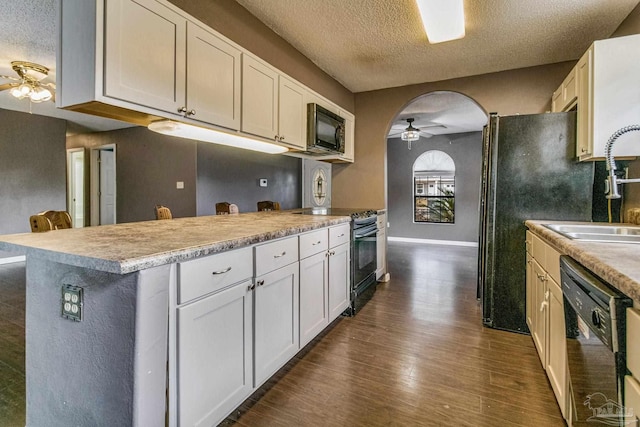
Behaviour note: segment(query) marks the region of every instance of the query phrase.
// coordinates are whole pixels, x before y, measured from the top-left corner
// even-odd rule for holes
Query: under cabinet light
[[[148,127],[149,130],[166,135],[207,142],[251,150],[265,153],[274,154],[282,153],[288,151],[287,148],[273,144],[252,139],[243,136],[226,133],[215,130],[169,120],[163,120],[150,123]]]
[[[465,28],[463,0],[416,0],[424,27],[428,37],[429,43],[433,44],[463,38],[465,35]]]

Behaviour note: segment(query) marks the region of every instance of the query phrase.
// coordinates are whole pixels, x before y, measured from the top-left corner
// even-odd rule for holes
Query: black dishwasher
[[[599,278],[569,257],[560,256],[560,265],[565,316],[569,387],[569,426],[601,425],[618,426],[628,425],[630,418],[624,409],[624,376],[626,372],[625,319],[625,309],[633,305],[631,299],[606,284]]]

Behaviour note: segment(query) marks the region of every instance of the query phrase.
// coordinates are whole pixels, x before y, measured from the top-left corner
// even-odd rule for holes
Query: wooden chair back
[[[156,205],[154,209],[155,211],[155,215],[157,220],[161,220],[172,219],[172,214],[169,208],[161,205]]]
[[[239,212],[238,206],[235,204],[230,204],[229,207],[229,213],[232,214],[238,214]]]
[[[65,229],[72,228],[72,222],[69,213],[65,211],[60,211],[48,210],[37,214],[47,217],[53,225],[53,229]]]
[[[230,214],[230,204],[227,202],[218,202],[220,203],[216,203],[215,208],[216,206],[216,215],[221,215]]]
[[[260,201],[258,202],[257,203],[257,210],[260,211],[265,211],[280,210],[280,206],[279,202],[267,201]]]
[[[54,227],[50,220],[44,215],[36,214],[37,215],[32,215],[29,219],[31,230],[33,232],[42,232],[54,230]]]

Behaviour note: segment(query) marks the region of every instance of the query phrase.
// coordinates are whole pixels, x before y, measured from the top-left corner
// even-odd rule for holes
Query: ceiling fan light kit
[[[406,119],[409,124],[409,126],[402,132],[401,137],[402,141],[407,141],[408,145],[408,149],[411,150],[411,142],[419,140],[420,134],[420,130],[412,126],[413,118]]]
[[[425,31],[427,35],[429,43],[434,44],[463,38],[465,35],[465,26],[463,0],[416,0]]]
[[[11,64],[14,71],[18,74],[18,78],[10,76],[0,76],[0,78],[17,81],[13,83],[8,83],[0,85],[0,91],[10,89],[9,93],[17,99],[23,99],[28,98],[31,102],[38,103],[53,100],[56,86],[52,83],[43,83],[40,81],[48,76],[49,69],[42,65],[24,61],[12,61]]]

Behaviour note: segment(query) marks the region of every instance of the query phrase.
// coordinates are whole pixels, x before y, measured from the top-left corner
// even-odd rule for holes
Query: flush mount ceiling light
[[[424,27],[429,41],[432,44],[463,38],[465,35],[465,30],[463,0],[416,0]]]
[[[248,138],[238,135],[229,134],[211,129],[201,127],[169,120],[163,120],[150,123],[148,129],[162,134],[190,139],[251,150],[265,153],[274,154],[286,152],[289,149],[277,145]]]
[[[408,149],[411,150],[411,142],[419,140],[420,134],[420,130],[412,126],[413,118],[407,118],[406,120],[410,125],[402,132],[401,137],[402,141],[407,141],[408,145]]]
[[[11,95],[19,99],[27,98],[32,102],[37,103],[54,100],[55,86],[53,83],[42,83],[41,80],[47,77],[49,70],[46,66],[24,61],[11,61],[12,69],[17,73],[19,77],[8,76],[0,75],[0,79],[7,79],[16,81],[11,83],[0,84],[0,91],[8,90]]]

